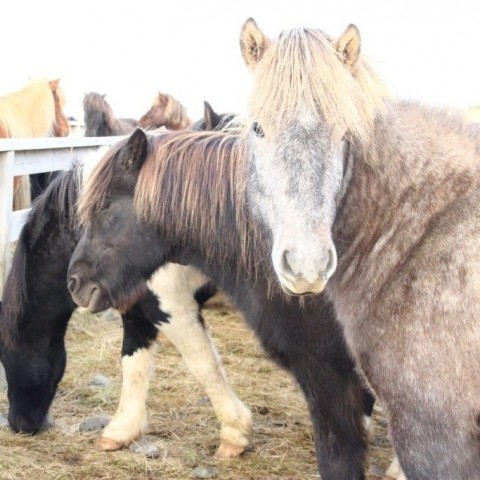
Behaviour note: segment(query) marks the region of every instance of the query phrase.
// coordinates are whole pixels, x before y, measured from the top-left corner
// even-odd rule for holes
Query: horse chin
[[[293,282],[280,276],[279,277],[280,284],[283,292],[290,296],[308,296],[317,295],[323,292],[325,288],[327,281],[325,280],[319,280],[313,284],[301,281],[297,282]]]
[[[108,294],[103,289],[97,288],[92,294],[89,300],[88,306],[86,306],[87,310],[88,310],[92,313],[97,313],[106,310],[112,306],[112,303],[110,299]]]

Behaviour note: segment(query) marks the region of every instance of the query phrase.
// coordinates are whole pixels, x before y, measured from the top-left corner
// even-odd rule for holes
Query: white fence
[[[22,175],[70,169],[73,161],[82,159],[87,153],[104,145],[111,145],[123,137],[70,137],[63,138],[19,139],[0,139],[0,301],[3,297],[3,290],[11,259],[11,243],[17,239],[30,209],[12,212],[13,196],[13,177]]]

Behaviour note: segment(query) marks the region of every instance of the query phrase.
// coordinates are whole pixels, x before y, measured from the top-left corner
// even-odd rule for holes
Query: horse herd
[[[124,381],[118,411],[98,442],[104,450],[118,449],[142,435],[149,364],[158,330],[163,330],[196,369],[221,421],[219,456],[238,456],[248,443],[252,415],[230,388],[201,319],[200,306],[219,287],[230,295],[272,359],[293,374],[304,393],[314,428],[318,469],[322,479],[363,479],[367,444],[365,425],[376,399],[383,405],[400,468],[389,476],[414,480],[480,480],[480,277],[480,143],[478,126],[453,109],[435,108],[394,98],[361,53],[360,31],[352,24],[336,39],[314,29],[291,29],[270,40],[251,18],[240,29],[241,54],[254,79],[246,120],[212,131],[149,132],[129,124],[133,132],[98,158],[59,175],[35,202],[16,249],[1,311],[0,352],[7,373],[10,426],[17,431],[35,432],[43,426],[66,363],[64,337],[70,315],[77,304],[97,313],[112,306],[122,312],[124,328],[123,359]],[[192,347],[192,327],[203,347]],[[214,385],[207,384],[206,369],[215,375]],[[132,377],[143,378],[141,385],[130,383]]]

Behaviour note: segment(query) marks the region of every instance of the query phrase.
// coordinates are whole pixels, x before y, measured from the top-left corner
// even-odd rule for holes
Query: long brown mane
[[[55,89],[59,98],[60,106],[63,106],[64,101],[64,97],[63,93],[58,85],[58,81],[51,82],[47,80],[34,80],[21,90],[7,95],[0,98],[0,131],[4,131],[8,137],[41,137],[53,135],[56,118],[56,112],[53,94],[52,82],[56,82]]]
[[[137,214],[147,223],[165,226],[163,233],[176,243],[180,239],[187,241],[194,236],[196,244],[208,260],[212,255],[225,257],[235,249],[238,253],[238,267],[255,274],[262,268],[269,268],[268,251],[265,247],[266,240],[260,226],[254,221],[248,208],[245,188],[246,172],[246,148],[243,133],[222,132],[173,132],[165,134],[149,135],[149,154],[140,172],[135,190],[134,201]],[[126,144],[125,139],[110,149],[91,175],[80,198],[78,213],[81,224],[87,225],[104,203],[114,171],[113,157]],[[218,246],[212,254],[212,245]]]
[[[383,83],[362,55],[353,72],[346,68],[341,60],[333,39],[316,29],[299,28],[283,32],[278,39],[269,46],[253,72],[255,85],[250,101],[250,112],[254,120],[260,122],[263,128],[268,129],[269,125],[275,125],[298,110],[299,105],[306,104],[324,118],[328,124],[345,128],[355,137],[364,138],[369,135],[375,116],[382,107],[387,93]]]

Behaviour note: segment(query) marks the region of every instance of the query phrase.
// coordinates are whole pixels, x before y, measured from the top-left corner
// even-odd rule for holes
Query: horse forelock
[[[255,84],[249,103],[249,112],[252,120],[260,122],[264,128],[274,127],[282,123],[283,119],[292,117],[301,109],[306,107],[322,116],[327,124],[345,129],[353,136],[363,139],[369,135],[376,115],[383,107],[385,99],[388,95],[383,83],[365,59],[361,57],[352,71],[345,65],[335,47],[334,41],[319,30],[300,28],[284,32],[266,50],[253,72]]]
[[[7,133],[9,137],[43,137],[52,134],[55,120],[55,106],[51,88],[48,80],[34,80],[21,90],[7,95],[0,98],[0,122]]]

